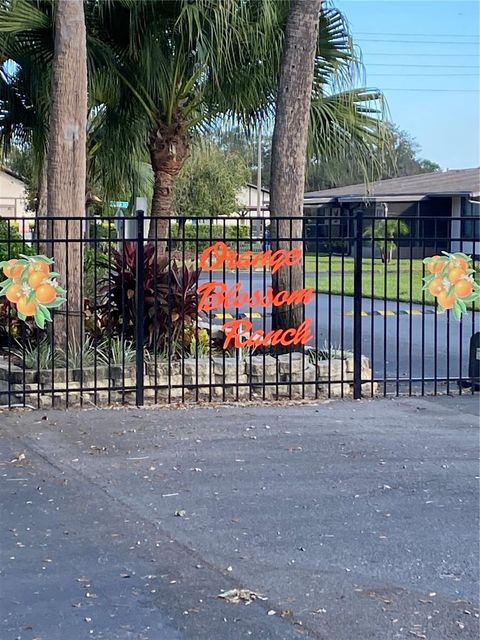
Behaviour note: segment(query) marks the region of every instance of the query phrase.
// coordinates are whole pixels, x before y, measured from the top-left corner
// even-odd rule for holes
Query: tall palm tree
[[[86,33],[83,0],[56,0],[54,55],[52,67],[52,103],[49,120],[48,176],[48,213],[55,219],[52,226],[54,243],[52,249],[56,262],[56,269],[62,274],[67,284],[67,316],[57,314],[55,328],[56,336],[61,339],[68,334],[69,339],[81,341],[83,309],[81,281],[83,269],[80,242],[71,242],[82,237],[82,219],[85,214],[86,166],[87,82]]]
[[[299,248],[302,252],[302,220],[308,132],[316,51],[317,47],[321,0],[292,0],[286,26],[278,90],[276,98],[275,123],[272,142],[272,168],[270,190],[271,231],[276,248],[287,246],[292,249]],[[274,291],[301,289],[302,285],[302,265],[282,267],[271,276]],[[303,305],[284,305],[272,308],[272,324],[274,328],[298,327],[303,319]]]
[[[129,164],[125,159],[127,151],[139,159],[148,158],[152,166],[154,178],[152,214],[163,218],[160,223],[151,225],[150,234],[165,238],[172,207],[172,185],[188,154],[192,134],[216,128],[221,119],[252,129],[259,121],[273,119],[284,34],[290,3],[276,0],[195,0],[107,0],[86,0],[87,46],[92,116],[89,138],[96,140],[92,145],[92,163],[98,167],[100,157],[105,170],[98,172],[107,179]],[[326,9],[321,14],[311,107],[311,149],[324,157],[342,152],[348,144],[355,144],[355,153],[369,163],[373,162],[372,146],[383,137],[375,101],[381,97],[380,93],[357,90],[327,93],[326,86],[347,84],[356,57],[347,28],[340,13],[334,9]],[[0,11],[0,50],[3,32],[8,31],[40,48],[45,46],[46,27],[37,14],[28,25],[28,12],[22,14],[18,7],[29,7],[47,16],[52,0],[23,0],[13,3],[1,0],[7,9]]]

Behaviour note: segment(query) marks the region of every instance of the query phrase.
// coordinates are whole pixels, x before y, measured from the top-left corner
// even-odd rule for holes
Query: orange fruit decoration
[[[6,277],[9,278],[11,277],[11,270],[13,266],[17,261],[18,260],[12,259],[8,261],[8,263],[3,268],[3,272]]]
[[[34,274],[32,273],[40,272],[45,274],[45,278],[49,273],[50,269],[49,265],[45,262],[41,261],[36,261],[31,264],[30,264],[28,268],[29,270],[29,274]]]
[[[445,291],[445,287],[444,282],[442,278],[434,278],[430,284],[428,288],[430,294],[434,296],[438,296],[441,292]]]
[[[460,269],[465,272],[468,268],[468,262],[463,258],[459,257],[455,257],[449,262],[448,269],[449,271],[455,269]]]
[[[446,309],[452,309],[456,301],[456,297],[454,293],[448,295],[446,289],[438,294],[437,299],[439,305]]]
[[[32,272],[31,272],[28,278],[28,282],[29,286],[33,289],[37,289],[44,281],[46,278],[46,274],[42,271],[34,271]]]
[[[37,301],[41,304],[48,304],[54,301],[57,297],[57,293],[55,287],[49,283],[46,283],[39,286],[36,290],[35,296]]]
[[[17,303],[18,301],[24,294],[22,286],[19,284],[12,284],[8,289],[6,295],[7,300],[8,300],[13,303]]]
[[[428,262],[427,267],[430,272],[434,274],[436,274],[440,273],[443,269],[445,265],[445,261],[440,261],[440,256],[436,255],[431,258],[430,262]]]
[[[15,259],[12,259],[8,261],[8,263],[3,269],[4,274],[7,278],[16,279],[20,278],[24,270],[24,265],[19,265],[15,266],[19,260]]]
[[[17,300],[17,311],[25,316],[34,316],[36,312],[37,308],[37,303],[35,300],[28,302],[27,296],[23,296]]]
[[[465,275],[465,270],[464,270],[459,267],[455,267],[451,269],[449,269],[447,277],[450,283],[454,284],[460,281]]]
[[[454,290],[456,297],[461,299],[470,296],[473,291],[473,286],[470,280],[464,278],[456,282],[454,286]]]

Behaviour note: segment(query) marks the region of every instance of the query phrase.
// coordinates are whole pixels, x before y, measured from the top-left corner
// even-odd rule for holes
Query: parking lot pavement
[[[319,638],[333,640],[379,640],[425,638],[429,640],[474,639],[478,638],[478,396],[327,402],[312,405],[215,407],[183,409],[0,413],[0,471],[2,479],[0,639],[202,640]],[[263,596],[247,605],[230,603],[217,597],[222,591],[241,587]]]

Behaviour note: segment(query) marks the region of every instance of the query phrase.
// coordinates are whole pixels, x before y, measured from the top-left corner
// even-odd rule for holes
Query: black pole
[[[360,399],[362,396],[362,373],[361,369],[362,363],[362,274],[363,248],[363,211],[359,209],[356,213],[355,226],[355,246],[354,269],[354,289],[353,312],[353,339],[354,361],[354,383],[353,387],[354,395],[354,399]]]
[[[144,402],[144,211],[140,210],[136,212],[137,220],[137,241],[136,264],[136,273],[137,277],[136,284],[136,388],[136,406],[143,406]]]

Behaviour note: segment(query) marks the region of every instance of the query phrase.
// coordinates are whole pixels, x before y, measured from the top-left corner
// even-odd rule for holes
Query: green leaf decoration
[[[2,287],[0,291],[0,296],[4,296],[13,282],[13,280],[12,279],[8,279],[4,281],[1,284]]]
[[[26,256],[22,254],[19,255],[24,258],[25,258],[30,262],[34,262],[34,261],[46,263],[50,265],[54,263],[54,260],[44,255]]]
[[[40,329],[44,329],[45,325],[45,317],[43,312],[41,308],[37,306],[37,309],[34,318],[36,324]]]
[[[463,313],[465,313],[467,312],[467,308],[465,303],[463,299],[458,299],[456,300],[456,304],[458,304],[461,309]]]
[[[469,303],[474,302],[479,299],[480,299],[480,297],[479,293],[475,292],[474,292],[467,297],[462,299],[465,303]]]
[[[8,261],[5,260],[0,262],[0,268],[3,269],[6,265],[7,267]]]
[[[50,322],[52,321],[52,318],[49,310],[45,305],[41,304],[39,304],[39,309],[41,309],[46,320]]]
[[[455,252],[454,254],[453,252],[453,256],[457,258],[462,258],[466,260],[467,262],[471,262],[472,261],[472,257],[465,254],[466,253],[459,252]]]
[[[53,309],[58,308],[63,305],[66,301],[66,299],[64,298],[58,298],[52,302],[45,305],[44,306],[50,309]]]
[[[23,314],[19,312],[17,312],[18,318],[23,321],[27,320],[26,319],[26,316]]]
[[[459,304],[459,301],[457,300],[454,305],[452,310],[453,312],[453,314],[456,320],[460,320],[462,315],[462,308]]]
[[[27,299],[28,303],[29,303],[35,300],[35,296],[36,294],[35,290],[31,290],[33,291],[28,295]]]

